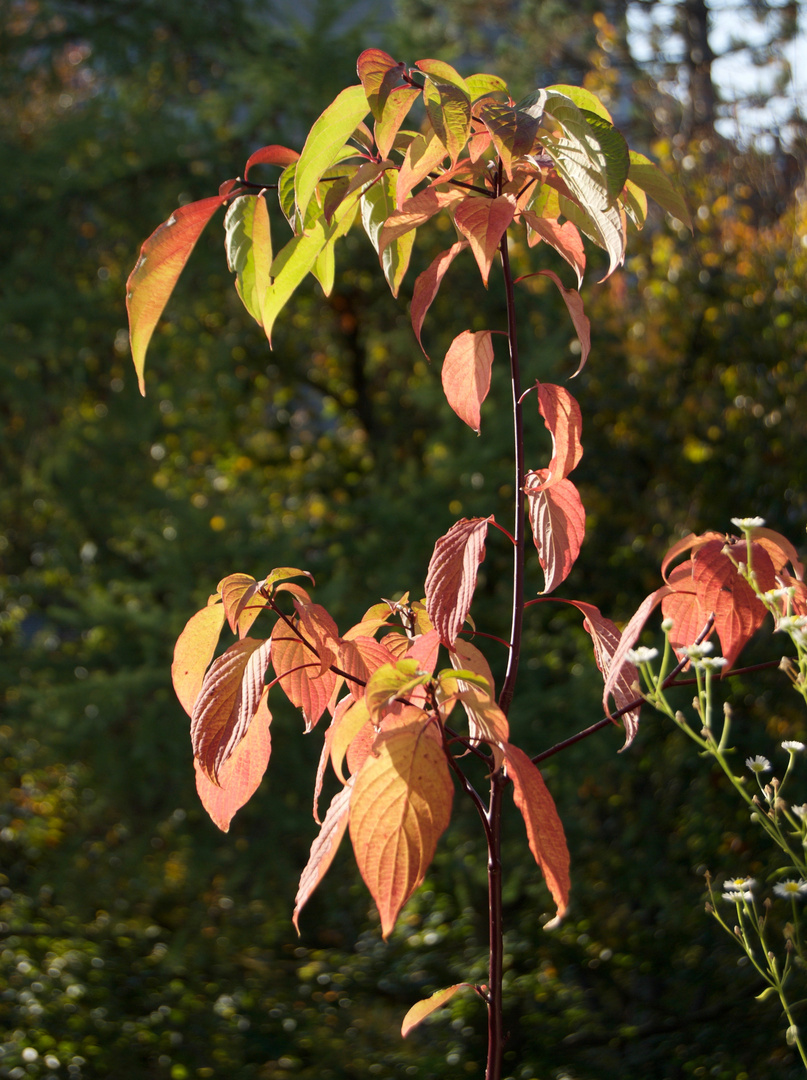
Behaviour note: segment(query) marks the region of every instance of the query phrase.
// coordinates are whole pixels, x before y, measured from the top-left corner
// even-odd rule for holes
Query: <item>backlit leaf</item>
[[[380,724],[385,708],[396,699],[406,697],[409,692],[431,680],[430,673],[421,671],[417,658],[403,658],[394,662],[382,665],[372,673],[365,689],[365,702],[373,722],[376,726]]]
[[[458,416],[478,434],[481,426],[481,405],[490,390],[492,364],[494,357],[491,331],[463,331],[452,343],[443,362],[441,380],[448,403]]]
[[[470,133],[471,107],[470,95],[464,85],[447,81],[435,75],[430,75],[426,80],[423,92],[424,103],[435,134],[448,152],[452,165],[456,164],[459,154],[464,147]]]
[[[228,622],[233,633],[238,633],[241,638],[245,637],[261,610],[266,606],[266,600],[259,594],[262,584],[249,575],[243,574],[234,574],[222,579],[218,586],[218,591],[221,595],[224,609]]]
[[[303,644],[298,636],[282,621],[278,621],[272,631],[272,664],[284,691],[291,702],[302,711],[306,731],[312,730],[324,712],[329,702],[337,681],[335,674],[330,670],[320,673],[321,663],[317,656]]]
[[[502,239],[515,214],[516,204],[514,197],[508,194],[495,199],[468,197],[459,204],[453,214],[457,227],[469,241],[480,270],[483,282],[487,288],[491,266]]]
[[[364,696],[365,687],[372,673],[383,664],[394,663],[396,658],[379,642],[369,636],[358,636],[348,640],[343,640],[339,645],[337,657],[337,665],[340,669],[353,676],[358,682],[349,682],[351,692],[357,700]]]
[[[571,318],[581,346],[581,352],[580,361],[574,374],[578,375],[583,368],[589,355],[591,342],[590,320],[585,314],[583,302],[578,292],[573,289],[567,289],[556,274],[549,269],[537,271],[538,275],[545,276],[552,280],[561,294]]]
[[[559,253],[577,273],[578,287],[582,284],[586,263],[586,258],[582,239],[576,226],[570,220],[560,224],[557,219],[540,217],[531,210],[525,210],[520,214],[530,227],[528,242],[532,246],[541,239]]]
[[[618,645],[612,656],[605,681],[602,701],[606,716],[611,714],[608,700],[612,693],[617,701],[617,708],[621,707],[616,694],[616,687],[620,681],[624,682],[627,673],[634,674],[638,682],[638,673],[633,665],[628,662],[627,653],[633,648],[639,637],[649,616],[658,604],[672,591],[669,585],[664,585],[645,598],[622,632]]]
[[[218,773],[245,735],[263,695],[265,673],[269,663],[270,641],[246,638],[235,643],[214,661],[206,674],[191,717],[191,737],[194,754],[204,771],[214,782],[218,782]]]
[[[458,990],[465,988],[475,989],[470,983],[460,983],[437,991],[428,998],[417,1002],[406,1014],[402,1023],[401,1034],[404,1038],[428,1016],[440,1008],[455,995]]]
[[[350,778],[345,786],[332,799],[318,835],[311,847],[308,862],[300,878],[292,921],[299,934],[299,916],[302,909],[324,876],[331,864],[347,827],[354,778]]]
[[[357,71],[363,87],[369,107],[376,119],[381,117],[391,90],[400,80],[405,66],[380,49],[371,48],[363,51],[357,60]]]
[[[339,158],[342,148],[357,126],[367,114],[369,107],[362,84],[344,89],[311,127],[297,166],[295,176],[295,199],[298,212],[302,220],[317,185],[327,171]]]
[[[512,744],[505,744],[504,751],[507,774],[513,782],[514,801],[525,822],[530,850],[540,868],[557,908],[556,918],[560,920],[567,908],[570,888],[569,857],[564,830],[553,799],[547,789],[540,772],[525,753]]]
[[[377,250],[384,250],[391,242],[423,224],[440,211],[464,199],[464,193],[456,188],[441,192],[430,186],[405,202],[400,210],[395,210],[393,206],[387,217],[381,224],[380,236],[376,245]]]
[[[408,267],[414,242],[414,232],[398,236],[387,242],[383,241],[384,226],[395,213],[398,174],[396,170],[388,170],[382,176],[379,181],[365,191],[361,200],[361,212],[364,229],[380,257],[382,267],[393,296],[397,296],[402,281]]]
[[[630,150],[629,179],[648,195],[666,211],[679,220],[692,231],[692,222],[685,202],[676,184],[661,169],[642,154]]]
[[[214,783],[203,770],[198,759],[194,759],[197,792],[203,805],[213,821],[223,832],[227,832],[234,815],[251,797],[257,789],[267,768],[271,753],[271,739],[269,726],[272,718],[267,706],[268,688],[264,688],[262,698],[245,735],[218,773],[218,784]]]
[[[250,168],[260,164],[278,165],[284,169],[291,164],[299,160],[300,155],[297,151],[280,145],[271,145],[262,148],[250,155],[244,170],[244,177],[246,181]]]
[[[493,519],[492,515],[486,518],[462,519],[437,541],[430,561],[425,589],[428,614],[443,643],[450,649],[454,649],[456,640],[470,609],[476,584],[478,569],[485,555],[485,541],[488,525]]]
[[[432,860],[437,843],[449,823],[453,796],[453,786],[442,746],[427,731],[429,721],[409,724],[378,736],[373,753],[368,756],[356,777],[350,805],[350,831],[357,864],[381,915],[382,935],[386,939],[391,932],[401,908],[421,883]]]
[[[346,782],[342,772],[342,765],[348,749],[354,739],[365,726],[372,727],[368,708],[363,696],[361,700],[352,702],[346,710],[337,709],[333,722],[329,748],[332,767],[337,777],[342,783]],[[376,734],[373,728],[373,740]]]
[[[537,386],[539,410],[552,437],[553,455],[548,467],[546,479],[532,484],[533,490],[550,487],[564,478],[577,466],[583,455],[583,450],[581,442],[582,420],[581,410],[575,398],[564,387],[541,382]]]
[[[383,108],[383,112],[374,125],[374,132],[377,149],[382,158],[388,157],[395,143],[395,139],[415,100],[421,93],[418,88],[409,86],[398,86],[391,91]]]
[[[223,185],[219,195],[179,207],[143,244],[138,261],[127,280],[126,297],[129,320],[131,349],[141,394],[145,395],[144,370],[146,351],[154,330],[178,279],[201,233],[216,211],[226,202],[238,182],[233,180]]]
[[[488,129],[504,166],[508,178],[512,178],[513,172],[512,166],[513,160],[524,157],[532,148],[539,126],[539,121],[525,112],[517,110],[511,106],[489,100],[480,106],[478,114]]]
[[[232,202],[225,217],[226,251],[229,269],[236,274],[236,289],[250,315],[262,326],[262,301],[270,281],[269,273],[272,262],[272,249],[269,219],[265,198],[261,195],[244,195],[237,198]]]
[[[425,178],[445,160],[446,149],[433,133],[428,136],[418,135],[409,145],[399,172],[396,197],[398,210],[402,208],[405,201],[416,185]]]
[[[415,282],[411,307],[411,318],[414,331],[418,342],[423,350],[421,335],[423,322],[427,312],[438,292],[444,276],[456,256],[463,250],[469,246],[467,241],[463,240],[455,244],[446,251],[440,253],[433,261],[428,268],[419,275]]]
[[[184,710],[191,716],[204,679],[205,673],[213,658],[225,619],[225,610],[222,604],[214,602],[196,613],[188,622],[177,640],[174,650],[172,668],[172,680],[175,692]]]
[[[530,483],[534,477],[540,483],[548,479],[549,469],[527,474],[525,490],[528,500],[529,516],[534,540],[545,579],[543,594],[551,593],[568,576],[579,554],[585,533],[585,511],[577,489],[572,482],[564,478],[549,487],[533,488]]]

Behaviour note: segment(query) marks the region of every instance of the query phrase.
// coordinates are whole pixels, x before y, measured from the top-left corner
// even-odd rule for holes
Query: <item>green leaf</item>
[[[423,96],[428,116],[436,135],[449,154],[452,165],[456,164],[458,158],[467,141],[470,132],[471,106],[470,96],[465,89],[452,83],[440,81],[428,77],[423,92]]]
[[[363,194],[361,200],[362,224],[376,251],[380,253],[381,265],[393,295],[397,297],[401,283],[408,267],[414,242],[415,231],[413,230],[389,243],[380,252],[380,231],[387,220],[395,211],[398,173],[395,169],[385,172],[377,183],[370,186]]]
[[[299,216],[304,220],[306,211],[318,183],[332,165],[340,159],[340,153],[346,142],[370,110],[363,86],[359,84],[344,89],[318,119],[311,128],[296,168],[295,181],[295,199]]]
[[[482,73],[478,73],[467,77],[464,81],[472,101],[472,103],[489,94],[500,93],[507,94],[507,85],[502,79],[497,76]]]
[[[262,300],[270,281],[270,269],[272,261],[272,249],[269,217],[265,199],[262,195],[241,195],[233,201],[226,214],[224,223],[226,236],[225,243],[228,265],[231,271],[236,274],[236,288],[247,310],[259,324],[263,324],[262,309]]]
[[[512,163],[514,158],[520,158],[531,151],[539,126],[539,121],[527,113],[506,105],[490,101],[480,106],[479,115],[491,134],[494,144],[502,160],[508,178],[512,178]]]
[[[684,223],[692,231],[693,227],[689,213],[681,193],[673,181],[656,165],[639,153],[630,151],[629,179],[647,194],[665,210]]]
[[[608,192],[612,202],[621,194],[628,176],[630,162],[628,145],[621,133],[607,120],[588,110],[580,110],[593,131],[606,159],[606,172]]]
[[[357,61],[357,71],[365,92],[367,101],[375,119],[380,119],[391,91],[401,80],[404,66],[381,49],[371,48],[362,52]]]
[[[550,92],[557,92],[569,98],[582,110],[590,111],[608,122],[613,123],[612,116],[596,95],[584,88],[577,86],[565,84],[556,84],[546,88]]]

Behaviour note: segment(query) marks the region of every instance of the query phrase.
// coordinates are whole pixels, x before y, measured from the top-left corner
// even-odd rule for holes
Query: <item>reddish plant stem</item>
[[[513,537],[514,541],[513,593],[511,627],[507,668],[498,703],[503,712],[507,714],[513,698],[519,663],[524,609],[525,519],[523,500],[523,492],[525,480],[523,426],[523,408],[521,402],[521,388],[513,280],[505,231],[500,244],[500,249],[505,286],[513,411],[515,472],[514,519]]]
[[[501,840],[501,812],[503,791],[507,781],[501,771],[496,771],[491,776],[490,801],[486,817],[487,823],[486,834],[488,845],[489,929],[489,983],[487,996],[488,1018],[488,1047],[485,1080],[501,1080],[502,1057],[504,1041],[503,1031],[502,992],[503,942],[502,890]]]

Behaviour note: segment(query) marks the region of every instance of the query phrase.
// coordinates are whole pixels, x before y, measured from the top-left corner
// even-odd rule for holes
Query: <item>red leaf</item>
[[[535,544],[545,579],[543,594],[550,593],[567,578],[579,554],[585,533],[585,511],[575,485],[567,479],[562,479],[550,487],[532,488],[530,478],[535,476],[540,484],[548,478],[549,470],[528,473],[525,491],[528,499],[529,515]]]
[[[330,669],[321,674],[321,661],[302,642],[298,636],[281,620],[276,623],[272,633],[272,664],[284,691],[291,702],[302,710],[306,732],[311,731],[325,711],[336,685],[336,676]]]
[[[611,620],[603,616],[595,605],[577,601],[568,601],[585,615],[584,628],[591,636],[597,665],[604,679],[609,675],[615,653],[619,646],[622,636],[619,630]],[[622,664],[612,689],[617,710],[621,709],[637,697],[636,686],[639,680],[639,673],[634,665],[626,662]],[[633,741],[638,730],[640,706],[621,716],[626,736],[622,750],[627,749]]]
[[[404,203],[401,209],[393,211],[381,229],[379,243],[379,255],[391,243],[403,235],[425,223],[441,210],[461,200],[465,197],[461,191],[454,189],[439,191],[432,187],[428,187]]]
[[[538,489],[545,489],[551,487],[567,476],[577,465],[584,454],[581,442],[582,422],[580,407],[572,395],[562,387],[551,384],[537,384],[539,410],[552,437],[553,445],[553,455],[547,471],[548,477],[538,485],[532,485]]]
[[[567,289],[562,283],[559,277],[551,270],[545,269],[535,272],[539,275],[549,277],[558,288],[570,314],[577,335],[581,346],[581,355],[579,364],[574,374],[579,374],[586,362],[590,352],[591,336],[589,319],[585,314],[582,300],[578,292],[573,289]]]
[[[142,245],[140,256],[127,281],[126,293],[130,330],[130,343],[141,394],[145,395],[144,370],[146,351],[154,330],[177,281],[201,233],[218,208],[226,202],[238,182],[234,180],[224,185],[220,195],[191,203],[176,210]]]
[[[381,49],[371,48],[363,51],[357,60],[357,73],[363,86],[370,107],[376,120],[381,117],[388,97],[392,88],[401,81],[401,76],[404,66]]]
[[[313,646],[320,661],[320,674],[324,674],[334,662],[339,648],[339,636],[336,623],[324,607],[318,604],[302,603],[295,599],[294,603],[299,617],[298,628],[308,643]]]
[[[184,710],[191,716],[204,680],[205,672],[212,660],[225,618],[224,606],[214,600],[208,606],[195,614],[188,622],[177,640],[174,651],[172,667],[172,681],[177,696]]]
[[[469,612],[476,584],[478,569],[485,555],[485,540],[489,521],[495,520],[492,515],[486,518],[460,519],[436,544],[430,562],[425,586],[427,611],[434,627],[440,635],[441,641],[450,649],[455,648],[455,642]]]
[[[354,778],[350,778],[344,788],[335,795],[330,804],[319,833],[311,847],[308,862],[301,876],[298,888],[293,916],[293,923],[299,934],[299,916],[303,907],[327,871],[337,851],[347,826]]]
[[[730,668],[745,645],[759,628],[764,620],[767,610],[724,550],[727,545],[723,540],[712,540],[694,552],[692,578],[702,610],[715,612],[715,630],[720,638],[721,648]],[[760,544],[752,543],[752,564],[759,589],[763,592],[776,587],[776,576],[769,554]],[[735,562],[746,560],[746,541],[739,541],[731,548]]]
[[[459,241],[446,251],[437,256],[426,270],[419,275],[415,282],[411,307],[411,319],[414,331],[418,342],[428,359],[428,355],[423,348],[421,337],[422,325],[427,312],[438,292],[442,281],[449,267],[458,253],[468,247],[468,241]]]
[[[194,754],[204,771],[214,782],[218,782],[218,772],[244,737],[261,700],[270,651],[271,641],[246,638],[235,643],[213,662],[205,677],[191,717],[191,737]]]
[[[501,240],[514,217],[516,206],[515,198],[509,194],[495,199],[480,197],[467,197],[457,207],[454,213],[455,225],[468,239],[479,267],[483,282],[487,288],[490,270]]]
[[[561,225],[557,219],[543,218],[529,210],[525,210],[520,213],[532,230],[528,238],[529,245],[533,246],[541,240],[550,245],[576,272],[579,288],[582,284],[586,263],[584,245],[578,229],[572,222],[566,221]]]
[[[603,694],[603,707],[606,715],[610,715],[608,699],[613,692],[618,707],[621,707],[618,701],[616,689],[620,681],[625,682],[626,676],[630,679],[630,673],[634,673],[634,677],[638,682],[638,674],[634,665],[628,663],[627,654],[634,646],[650,614],[663,598],[672,591],[669,585],[664,585],[646,597],[622,632],[618,646],[613,654],[605,683]]]
[[[194,758],[197,791],[203,805],[213,821],[223,832],[227,832],[234,815],[251,797],[257,789],[268,765],[271,752],[270,726],[272,718],[266,703],[269,688],[265,688],[259,705],[244,737],[220,769],[217,784],[207,777],[198,760]]]
[[[570,888],[569,855],[563,827],[553,800],[538,769],[524,752],[508,742],[504,747],[507,774],[513,781],[514,800],[525,822],[530,850],[540,868],[557,908],[556,919],[560,920],[567,908]]]
[[[463,331],[452,343],[443,362],[442,373],[442,384],[448,403],[458,416],[478,434],[481,426],[481,405],[490,390],[492,360],[494,359],[491,331]]]
[[[249,157],[244,170],[244,181],[248,178],[249,171],[254,165],[265,164],[277,165],[285,168],[299,159],[299,153],[289,148],[279,145],[270,145],[257,150]]]
[[[799,558],[796,550],[787,538],[775,531],[765,528],[760,527],[753,529],[752,536],[754,543],[763,547],[768,553],[778,574],[781,573],[789,561],[793,569],[795,578],[800,581],[804,578],[804,568]]]
[[[694,644],[705,625],[709,612],[702,609],[692,578],[693,563],[691,559],[674,568],[669,576],[668,581],[674,591],[664,597],[662,601],[662,614],[664,619],[670,619],[673,625],[669,633],[670,643],[679,659],[687,648]]]
[[[350,832],[358,867],[379,909],[384,939],[391,933],[400,910],[422,881],[433,857],[437,842],[448,825],[453,797],[453,785],[442,747],[429,733],[427,723],[410,723],[378,736],[373,753],[368,756],[356,777],[350,808]]]

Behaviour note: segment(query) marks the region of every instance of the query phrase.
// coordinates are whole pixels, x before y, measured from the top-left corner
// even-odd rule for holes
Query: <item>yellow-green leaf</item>
[[[295,182],[295,200],[299,215],[304,221],[306,210],[317,185],[328,169],[338,160],[345,143],[370,110],[363,86],[359,84],[344,89],[318,119],[311,128],[299,160],[296,165]]]

